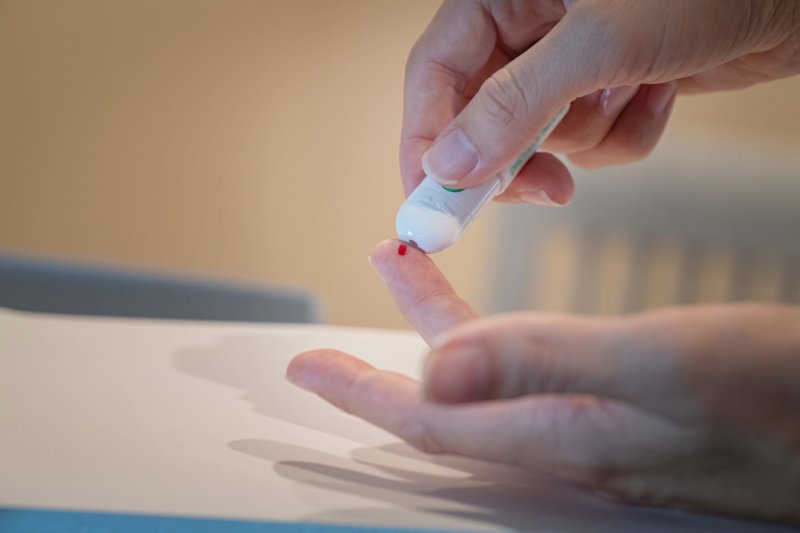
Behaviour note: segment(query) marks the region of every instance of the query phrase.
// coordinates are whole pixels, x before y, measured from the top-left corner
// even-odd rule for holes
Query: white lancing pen
[[[508,167],[477,187],[462,189],[449,188],[440,185],[427,175],[401,206],[396,216],[396,229],[398,237],[427,253],[439,252],[454,244],[478,215],[488,201],[505,191],[519,172],[559,123],[569,110],[567,103],[538,134],[530,146]]]

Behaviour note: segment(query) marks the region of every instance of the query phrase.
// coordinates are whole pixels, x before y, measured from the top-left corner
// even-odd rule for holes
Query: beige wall
[[[321,295],[330,323],[398,327],[405,325],[365,259],[372,243],[392,235],[394,213],[401,199],[396,152],[400,120],[403,71],[406,53],[437,7],[434,1],[262,1],[154,0],[134,2],[0,0],[0,248],[5,249],[304,287]],[[800,145],[800,77],[746,91],[687,99],[679,103],[668,135],[753,141],[771,150],[791,151]],[[458,247],[436,257],[463,296],[481,305],[487,263],[480,252],[491,237],[491,213]]]

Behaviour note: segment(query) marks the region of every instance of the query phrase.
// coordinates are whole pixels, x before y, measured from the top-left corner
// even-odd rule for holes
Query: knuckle
[[[521,368],[518,374],[525,382],[521,388],[543,392],[557,392],[566,390],[571,372],[565,367],[572,358],[562,357],[561,350],[550,341],[545,339],[538,335],[531,335],[526,340],[526,345],[524,349],[528,356],[519,358],[527,368]]]
[[[506,67],[496,72],[484,82],[479,92],[485,112],[502,126],[510,126],[516,124],[524,117],[528,115],[529,107],[525,90],[515,75]]]

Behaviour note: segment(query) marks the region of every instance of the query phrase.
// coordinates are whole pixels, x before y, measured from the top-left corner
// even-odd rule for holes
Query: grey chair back
[[[310,295],[302,291],[258,285],[253,285],[91,265],[41,259],[5,253],[0,255],[0,306],[18,310],[68,314],[149,318],[265,322],[285,322],[306,323],[320,321],[319,305]]]
[[[800,303],[800,149],[796,156],[770,155],[731,146],[697,146],[674,144],[663,146],[648,159],[638,164],[591,171],[574,169],[577,187],[574,201],[565,208],[514,205],[501,207],[489,306],[493,312],[533,309],[594,313],[626,313],[663,305],[748,300]]]

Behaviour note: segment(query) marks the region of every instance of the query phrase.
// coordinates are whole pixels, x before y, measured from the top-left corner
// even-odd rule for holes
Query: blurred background
[[[436,10],[439,2],[424,0],[144,0],[133,2],[98,0],[0,0],[0,252],[306,290],[320,300],[324,321],[347,326],[408,327],[365,258],[373,244],[394,234],[394,214],[402,199],[397,159],[404,65],[409,50]],[[630,167],[577,173],[576,203],[567,209],[493,205],[455,248],[434,257],[459,292],[483,312],[528,308],[614,313],[671,303],[749,299],[796,301],[800,296],[796,280],[800,237],[800,77],[741,91],[679,98],[662,145],[648,161]]]

